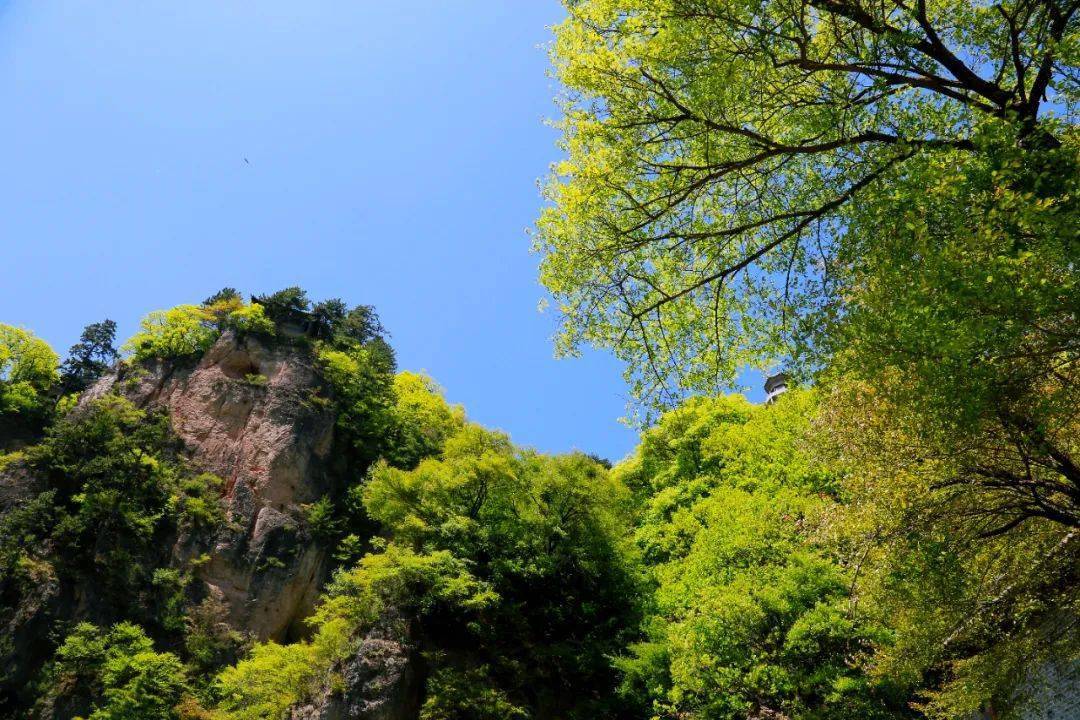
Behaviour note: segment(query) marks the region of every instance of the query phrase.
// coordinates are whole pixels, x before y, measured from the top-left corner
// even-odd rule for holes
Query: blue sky
[[[298,283],[317,299],[334,296],[377,306],[404,368],[428,371],[479,423],[509,431],[515,440],[550,452],[577,448],[618,459],[631,450],[635,434],[618,422],[627,400],[618,364],[599,352],[577,360],[554,360],[550,341],[556,317],[536,310],[542,295],[526,233],[541,204],[536,184],[556,156],[555,133],[542,122],[555,111],[543,45],[563,12],[555,0],[441,2],[251,1],[60,0],[48,3],[0,1],[0,124],[5,169],[0,175],[0,244],[7,269],[0,290],[0,321],[26,326],[64,352],[85,324],[110,316],[126,338],[146,311],[200,300],[226,284],[258,294]]]

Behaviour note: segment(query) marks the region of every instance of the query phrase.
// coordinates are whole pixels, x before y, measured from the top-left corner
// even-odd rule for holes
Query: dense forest
[[[561,161],[554,165],[534,235],[541,276],[562,323],[555,349],[571,357],[585,346],[608,349],[625,362],[638,447],[617,463],[585,452],[544,455],[471,421],[428,376],[401,370],[374,307],[313,300],[298,286],[257,297],[227,287],[202,302],[150,313],[119,348],[113,321],[91,323],[64,359],[28,329],[0,323],[0,717],[49,719],[386,720],[583,719],[655,720],[1042,719],[1080,716],[1080,148],[1076,130],[1080,3],[1067,0],[893,0],[569,0],[549,52],[560,94]],[[757,405],[732,390],[746,367],[782,372],[786,390]]]

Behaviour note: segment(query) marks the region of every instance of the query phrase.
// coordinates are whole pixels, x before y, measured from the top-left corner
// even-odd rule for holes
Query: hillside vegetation
[[[301,290],[291,289],[249,304],[233,291],[147,317],[119,365],[74,369],[27,331],[3,326],[8,370],[4,376],[5,421],[24,429],[8,437],[0,468],[11,494],[0,519],[0,617],[11,631],[30,623],[33,637],[5,645],[4,713],[10,717],[287,719],[355,692],[348,668],[366,654],[372,638],[398,638],[410,669],[399,716],[425,718],[959,718],[992,702],[999,714],[1023,705],[1034,667],[1067,665],[1077,652],[1076,546],[1058,521],[1037,517],[1008,532],[988,533],[941,509],[955,501],[950,464],[890,455],[902,438],[880,435],[873,418],[889,409],[847,389],[793,389],[767,405],[753,405],[738,395],[691,399],[658,418],[633,454],[615,466],[581,453],[550,457],[514,445],[506,435],[473,424],[427,377],[395,370],[393,354],[372,308],[309,303]],[[324,547],[329,563],[321,596],[298,633],[266,638],[226,612],[207,573],[232,525],[244,522],[224,480],[201,467],[160,404],[142,402],[134,389],[154,366],[176,373],[211,361],[210,347],[241,348],[255,341],[317,367],[317,394],[294,400],[329,412],[340,479],[301,509],[295,543]],[[101,358],[113,358],[111,323],[98,323],[83,336]],[[260,394],[276,379],[247,375],[229,384]],[[288,574],[287,556],[262,558],[258,572]],[[295,316],[309,321],[303,334],[281,334]],[[49,586],[65,587],[59,604],[46,601]]]
[[[300,287],[250,299],[229,287],[202,302],[151,313],[118,350],[112,321],[90,324],[65,360],[27,329],[0,324],[0,717],[107,720],[498,720],[1030,720],[1080,716],[1080,142],[1080,3],[1073,0],[569,0],[550,46],[563,157],[552,166],[534,236],[541,278],[559,319],[558,354],[600,347],[624,361],[639,445],[616,464],[582,451],[550,456],[514,444],[506,434],[476,425],[425,376],[401,371],[374,308],[311,300]],[[789,390],[760,405],[730,392],[748,367],[788,377]]]

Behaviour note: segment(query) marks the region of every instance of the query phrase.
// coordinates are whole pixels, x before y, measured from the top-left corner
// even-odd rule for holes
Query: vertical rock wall
[[[311,611],[326,571],[325,551],[311,538],[302,505],[316,501],[331,489],[334,477],[332,451],[334,415],[317,397],[323,387],[306,347],[225,333],[193,367],[170,361],[153,363],[110,375],[85,394],[87,400],[115,389],[143,408],[161,407],[168,411],[175,432],[185,444],[194,466],[222,477],[229,521],[216,537],[208,561],[199,565],[198,575],[212,594],[226,603],[232,624],[262,639],[285,639],[302,631],[299,621]],[[178,545],[177,555],[187,552]]]

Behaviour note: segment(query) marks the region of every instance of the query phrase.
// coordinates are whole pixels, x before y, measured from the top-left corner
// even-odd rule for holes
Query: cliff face
[[[175,434],[185,443],[192,465],[223,478],[228,521],[214,539],[207,562],[199,564],[197,573],[211,594],[226,604],[231,624],[262,639],[283,640],[302,632],[301,621],[311,610],[326,572],[325,551],[312,539],[303,508],[330,490],[340,469],[333,462],[334,415],[318,397],[323,388],[308,353],[286,343],[268,344],[254,337],[225,333],[193,367],[164,361],[108,375],[83,395],[82,403],[116,390],[142,408],[162,407],[168,411]],[[181,540],[173,550],[178,559],[193,553]]]
[[[335,683],[325,683],[322,690],[309,701],[290,710],[289,720],[406,720],[417,717],[420,709],[422,679],[419,672],[421,664],[417,660],[417,649],[411,638],[409,623],[391,613],[370,629],[358,643],[355,653],[333,671],[340,680]]]
[[[225,522],[166,531],[152,549],[151,567],[190,570],[197,585],[187,587],[192,596],[216,599],[209,607],[224,609],[230,629],[259,640],[291,641],[306,634],[305,618],[310,615],[327,580],[330,566],[326,544],[315,537],[305,506],[339,490],[360,470],[335,449],[336,414],[331,391],[316,368],[310,347],[287,339],[268,339],[226,332],[196,361],[167,360],[120,366],[82,394],[74,414],[107,395],[118,394],[142,410],[164,410],[176,445],[169,448],[185,471],[212,473],[219,478]],[[391,613],[354,640],[356,652],[337,664],[316,693],[290,713],[292,720],[403,720],[418,716],[421,692],[420,662],[408,621]],[[49,633],[85,620],[103,627],[115,622],[107,600],[96,590],[93,575],[59,575],[44,561],[0,622],[0,718],[26,716],[8,713],[11,701],[28,708],[36,696],[29,686],[56,649]],[[21,459],[0,469],[0,518],[20,509],[49,489],[49,483]],[[85,694],[48,695],[33,708],[31,716],[53,720],[89,714],[91,707]],[[53,551],[43,545],[40,556]]]

